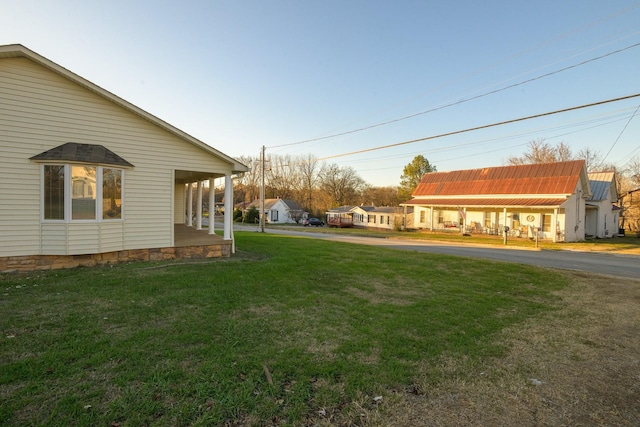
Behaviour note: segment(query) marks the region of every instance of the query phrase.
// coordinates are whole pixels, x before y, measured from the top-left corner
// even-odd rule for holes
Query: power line
[[[604,162],[615,146],[627,128],[632,119],[634,118],[640,108],[640,104],[634,112],[627,122],[614,142],[611,147],[602,160],[602,164]]]
[[[640,42],[600,56],[593,58],[547,73],[513,84],[454,102],[406,116],[351,130],[320,137],[285,144],[270,146],[266,148],[280,148],[328,139],[351,134],[402,121],[422,115],[437,111],[464,103],[497,93],[545,78],[610,56],[640,46]]]
[[[324,160],[358,154],[390,148],[414,143],[429,140],[455,135],[498,126],[557,114],[586,108],[639,97],[640,93],[636,94],[597,102],[553,111],[504,121],[494,123],[465,129],[436,135],[427,137],[410,140],[397,143],[380,146],[346,153],[319,158],[318,160]]]

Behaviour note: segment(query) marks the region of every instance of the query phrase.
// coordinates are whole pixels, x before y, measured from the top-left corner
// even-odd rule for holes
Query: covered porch
[[[463,198],[414,200],[401,204],[405,207],[412,206],[416,209],[418,221],[415,228],[425,228],[431,230],[454,230],[463,233],[479,233],[493,235],[501,235],[506,232],[511,236],[520,237],[548,239],[555,242],[564,241],[566,215],[563,206],[567,202],[566,198],[512,198]]]
[[[223,251],[222,257],[234,252],[232,220],[233,212],[233,182],[231,174],[215,174],[193,171],[175,170],[175,188],[173,216],[174,227],[173,232],[173,246],[177,248],[216,245],[230,249]],[[215,220],[207,227],[208,218],[214,218],[216,210],[215,203],[215,180],[219,178],[224,178],[224,206],[222,236],[215,234]],[[208,194],[205,201],[204,192],[206,186]]]

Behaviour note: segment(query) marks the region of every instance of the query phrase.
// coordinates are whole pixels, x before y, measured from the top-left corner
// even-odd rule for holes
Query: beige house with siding
[[[65,267],[135,259],[162,259],[185,256],[228,256],[232,248],[232,176],[248,171],[245,165],[21,45],[0,46],[0,271]],[[187,250],[187,245],[179,241],[186,231],[202,229],[202,188],[217,178],[224,178],[226,204],[222,239],[214,234],[213,226],[209,230],[211,240]],[[194,216],[192,200],[197,200]]]

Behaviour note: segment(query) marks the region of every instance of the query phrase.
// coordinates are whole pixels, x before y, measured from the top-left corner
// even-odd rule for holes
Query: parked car
[[[324,226],[324,222],[316,218],[309,218],[305,220],[304,225],[305,226],[314,226],[318,227],[320,226]]]

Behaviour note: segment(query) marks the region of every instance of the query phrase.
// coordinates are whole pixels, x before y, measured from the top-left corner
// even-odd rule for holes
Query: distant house
[[[329,226],[340,227],[349,227],[392,230],[408,228],[413,228],[413,207],[408,207],[407,209],[400,207],[378,207],[370,205],[351,206],[348,205],[335,208],[327,211],[327,222]]]
[[[265,222],[273,224],[300,223],[303,219],[307,218],[308,214],[296,201],[289,199],[273,198],[273,199],[264,199],[264,212]],[[262,210],[262,203],[260,199],[257,199],[248,204],[241,203],[236,205],[236,208],[245,211],[245,212],[254,206],[259,212]]]
[[[585,232],[587,237],[606,238],[615,237],[618,233],[618,229],[620,209],[616,204],[618,201],[618,194],[616,181],[614,172],[588,173],[589,182],[592,195],[585,203],[586,210],[585,215]]]
[[[354,226],[354,211],[353,213],[354,206],[344,205],[331,209],[326,212],[327,220],[327,225],[331,227],[338,227],[342,228]],[[363,216],[367,213],[359,213],[359,215],[355,220],[360,223],[364,223]]]
[[[248,171],[246,166],[206,144],[21,45],[7,45],[0,48],[0,271],[55,268],[136,259],[163,259],[181,256],[175,226],[186,227],[187,197],[191,197],[194,183],[201,190],[205,181],[223,177],[229,209],[225,214],[224,238],[218,238],[217,251],[202,256],[228,256],[232,243],[232,175]],[[201,205],[195,209],[201,218]]]
[[[589,181],[583,160],[555,163],[519,165],[444,172],[433,172],[425,174],[409,201],[400,205],[414,207],[414,227],[432,230],[450,229],[477,233],[500,234],[508,227],[508,232],[514,236],[531,237],[536,235],[540,238],[568,242],[585,240],[585,217],[586,201],[592,198]]]

